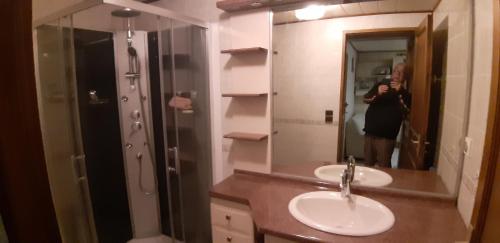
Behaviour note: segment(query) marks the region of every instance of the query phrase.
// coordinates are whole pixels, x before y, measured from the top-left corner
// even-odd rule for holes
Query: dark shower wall
[[[74,29],[74,36],[77,84],[81,129],[86,160],[86,166],[95,223],[99,243],[121,243],[132,239],[132,232],[127,193],[121,139],[115,69],[113,39],[113,33]],[[90,102],[89,90],[95,90],[101,102]]]
[[[155,150],[156,166],[157,180],[159,201],[160,205],[160,216],[162,231],[162,233],[168,236],[171,236],[171,229],[169,207],[167,182],[166,173],[167,170],[165,162],[165,154],[164,149],[165,145],[162,134],[164,134],[162,122],[161,86],[160,81],[159,59],[158,36],[157,32],[150,32],[148,35],[149,71],[150,77],[151,103],[153,126]]]

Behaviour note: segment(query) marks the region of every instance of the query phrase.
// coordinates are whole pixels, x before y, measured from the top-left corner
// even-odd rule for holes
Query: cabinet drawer
[[[228,230],[224,228],[212,225],[212,235],[213,243],[254,243],[254,241],[253,236],[244,235],[233,231]]]
[[[212,200],[211,205],[211,221],[212,225],[218,226],[226,229],[232,231],[236,231],[243,234],[253,236],[254,232],[253,223],[249,209],[247,206],[231,202],[220,200]]]

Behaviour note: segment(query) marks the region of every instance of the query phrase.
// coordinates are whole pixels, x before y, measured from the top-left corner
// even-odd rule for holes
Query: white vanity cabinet
[[[255,239],[253,221],[251,215],[249,206],[225,200],[214,198],[212,198],[210,207],[211,213],[212,237],[213,243],[254,243]]]

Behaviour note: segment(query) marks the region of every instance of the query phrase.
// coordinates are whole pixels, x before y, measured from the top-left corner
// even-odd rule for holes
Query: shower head
[[[113,16],[123,18],[127,18],[136,17],[140,15],[141,14],[139,11],[133,10],[129,8],[123,8],[125,9],[120,9],[112,11],[111,14]]]

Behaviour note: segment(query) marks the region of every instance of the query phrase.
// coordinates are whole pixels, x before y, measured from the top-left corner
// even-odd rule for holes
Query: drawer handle
[[[226,236],[226,241],[228,242],[232,242],[232,237],[228,236],[227,238]]]
[[[227,215],[226,214],[225,219],[229,221],[230,219],[231,221],[231,216],[229,215]]]

